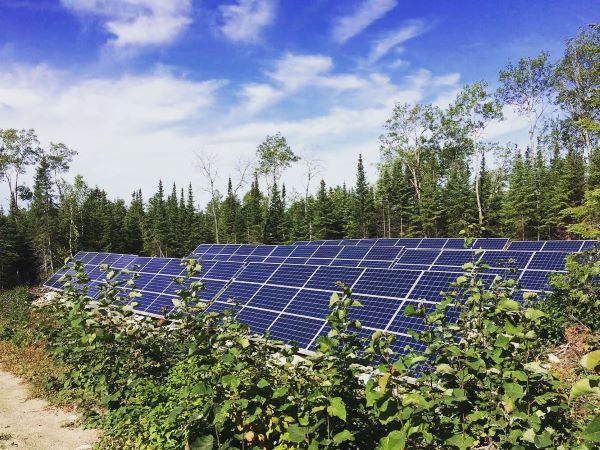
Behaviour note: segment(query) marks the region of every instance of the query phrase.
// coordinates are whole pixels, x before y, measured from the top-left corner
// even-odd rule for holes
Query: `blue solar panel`
[[[285,310],[285,312],[295,314],[316,317],[325,318],[331,311],[329,307],[329,303],[332,293],[333,292],[327,292],[303,289],[294,297]]]
[[[373,238],[368,238],[370,239],[361,239],[359,245],[362,245],[373,246],[377,243],[377,239]]]
[[[255,248],[255,245],[245,244],[240,246],[239,247],[235,252],[236,255],[251,255]]]
[[[422,302],[407,300],[402,305],[398,313],[389,326],[387,330],[396,333],[401,333],[406,334],[409,330],[416,331],[423,331],[426,329],[426,325],[424,324],[422,316],[406,316],[405,311],[408,306],[412,306],[416,309],[424,308],[427,314],[434,311],[436,305]]]
[[[368,260],[363,260],[359,265],[360,267],[371,268],[389,268],[392,263],[392,261],[388,261]]]
[[[526,267],[534,252],[526,251],[494,251],[486,250],[481,258],[481,262],[493,267],[504,268],[522,268]]]
[[[341,245],[348,246],[354,246],[358,245],[359,241],[360,240],[352,239],[344,239],[342,240],[341,241]]]
[[[573,253],[574,252],[578,252],[582,244],[582,241],[565,241],[556,240],[552,241],[546,241],[546,242],[542,250],[545,251],[561,251]]]
[[[364,259],[369,260],[377,260],[392,261],[397,258],[398,254],[401,253],[402,249],[401,247],[393,247],[377,246],[373,246],[367,254]]]
[[[305,286],[309,288],[328,290],[331,291],[336,289],[336,282],[341,281],[351,287],[363,271],[364,270],[356,268],[336,267],[331,266],[329,267],[319,267],[316,272],[311,278]]]
[[[295,246],[291,246],[279,245],[280,246],[276,246],[269,256],[270,257],[286,257],[290,255],[295,249],[296,248]]]
[[[556,271],[561,271],[565,269],[565,259],[568,255],[568,253],[560,252],[536,252],[533,256],[527,268],[530,269],[549,270]]]
[[[433,263],[440,254],[440,250],[426,250],[408,249],[402,254],[398,260],[399,263],[406,264],[412,264],[429,265]]]
[[[448,239],[444,247],[444,249],[461,249],[465,248],[465,240],[462,238],[452,238]]]
[[[523,274],[519,281],[520,287],[525,290],[534,290],[538,291],[547,290],[550,288],[549,282],[549,278],[553,272],[548,271],[544,271],[526,270]]]
[[[250,255],[246,257],[245,261],[248,262],[264,262],[264,261],[266,258],[267,257],[254,255]]]
[[[397,245],[398,239],[394,238],[381,238],[377,240],[376,245],[381,246],[393,246]]]
[[[269,256],[275,248],[277,246],[269,245],[258,245],[252,253],[252,256]]]
[[[422,352],[425,348],[425,344],[419,341],[415,341],[412,337],[401,335],[397,335],[395,342],[391,345],[391,349],[398,355],[404,355],[411,351]]]
[[[480,255],[476,255],[475,252],[468,250],[443,250],[435,262],[435,266],[441,265],[450,266],[461,267],[466,263],[475,262],[479,259]]]
[[[314,258],[328,258],[330,259],[335,258],[342,248],[339,246],[322,246],[317,249],[312,256]]]
[[[385,329],[388,323],[401,305],[401,300],[390,299],[357,295],[351,297],[359,302],[364,306],[355,308],[350,308],[348,312],[349,319],[358,319],[363,326],[381,330]]]
[[[586,251],[595,249],[600,247],[600,243],[597,241],[587,240],[589,241],[584,241],[582,245],[581,251]]]
[[[420,243],[418,247],[418,248],[439,249],[443,248],[446,243],[447,239],[448,238],[424,238]]]
[[[357,259],[359,260],[364,258],[369,251],[369,247],[363,247],[359,246],[353,247],[344,246],[340,252],[335,259]]]
[[[331,264],[332,266],[345,267],[355,268],[361,266],[361,260],[359,259],[335,259]]]
[[[264,283],[275,271],[279,266],[274,264],[256,263],[249,263],[246,267],[242,269],[240,273],[236,275],[236,280],[241,281],[253,282],[258,283]]]
[[[291,265],[285,264],[278,269],[269,281],[270,284],[282,285],[283,286],[291,286],[302,287],[315,271],[318,267],[314,266]]]
[[[254,284],[235,281],[230,284],[219,296],[219,302],[225,302],[232,301],[236,303],[243,304],[247,304],[260,288],[260,285]]]
[[[245,307],[240,312],[237,318],[242,323],[248,324],[251,332],[258,334],[263,334],[278,316],[278,313],[260,310],[249,307]]]
[[[243,266],[243,263],[235,262],[227,262],[219,261],[210,268],[207,272],[203,274],[203,278],[209,278],[223,280],[229,280],[233,278]]]
[[[541,250],[544,245],[545,241],[514,241],[509,244],[508,251],[517,250],[536,251]]]
[[[272,338],[277,340],[298,342],[298,348],[308,349],[311,343],[323,326],[325,322],[321,320],[312,319],[284,314],[282,314],[272,325],[269,331]]]
[[[445,297],[440,293],[443,292],[447,293],[456,292],[460,293],[463,289],[449,286],[462,274],[455,272],[429,271],[423,273],[412,292],[410,293],[410,297],[416,299],[424,299],[433,302],[441,302]]]
[[[225,281],[209,280],[203,280],[204,288],[198,295],[203,300],[209,301],[214,299],[220,291],[224,288],[227,283]]]
[[[299,246],[294,249],[294,251],[288,256],[292,257],[295,257],[310,258],[314,253],[317,249],[317,248],[312,246],[308,246],[302,247],[303,246]]]
[[[411,249],[417,248],[423,239],[421,238],[401,238],[397,240],[396,246],[401,246],[407,248],[413,248]]]
[[[172,277],[166,276],[156,275],[145,285],[144,289],[149,291],[158,293],[162,293],[169,284],[171,284]]]
[[[365,294],[379,296],[384,296],[398,298],[402,298],[407,295],[420,273],[416,271],[383,269],[370,269],[361,276],[355,285],[353,289],[357,294]]]
[[[173,301],[175,297],[162,294],[156,297],[154,301],[144,309],[144,313],[145,312],[157,315],[165,315],[170,313],[174,308]]]
[[[249,306],[268,309],[276,311],[282,311],[293,297],[298,291],[298,289],[287,287],[272,286],[266,285],[268,286],[262,286],[250,301]]]
[[[500,250],[504,248],[508,242],[508,238],[477,238],[472,248],[479,249],[495,249]]]
[[[185,274],[186,270],[184,266],[182,266],[182,261],[177,259],[169,259],[160,271],[159,273],[163,275],[167,275],[176,276]]]

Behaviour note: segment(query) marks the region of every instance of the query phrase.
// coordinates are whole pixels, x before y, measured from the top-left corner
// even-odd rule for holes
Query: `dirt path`
[[[10,374],[0,371],[0,449],[13,450],[77,450],[90,449],[97,438],[96,431],[63,426],[69,422],[69,414],[49,406],[45,401],[37,399],[28,399],[26,386],[17,378]]]

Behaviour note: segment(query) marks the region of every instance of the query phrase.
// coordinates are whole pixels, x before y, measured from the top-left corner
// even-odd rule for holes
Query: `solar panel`
[[[329,303],[332,293],[330,292],[303,289],[299,291],[297,295],[293,298],[285,310],[285,312],[294,314],[325,318],[331,311],[329,307]]]
[[[274,339],[286,341],[293,341],[297,342],[300,348],[308,349],[319,331],[324,326],[325,322],[321,320],[290,315],[282,314],[275,321],[271,326],[269,330],[270,336]]]
[[[408,249],[402,254],[398,260],[398,263],[405,264],[411,264],[424,265],[428,266],[432,264],[437,259],[441,252],[438,250],[428,250]]]
[[[273,284],[285,286],[291,286],[302,287],[318,268],[315,266],[289,265],[285,264],[280,267],[273,275],[270,280],[270,284]]]
[[[281,312],[298,291],[298,289],[288,287],[274,286],[262,286],[249,302],[248,305],[257,308],[261,308]]]
[[[425,325],[421,317],[417,316],[411,316],[409,317],[405,315],[405,310],[409,305],[414,307],[415,309],[424,308],[427,314],[431,312],[435,309],[435,304],[429,304],[425,302],[421,302],[406,300],[399,309],[398,313],[387,328],[387,330],[396,333],[402,333],[406,334],[409,330],[418,331],[425,331]]]
[[[504,249],[509,240],[510,239],[504,238],[478,238],[473,245],[473,248],[478,249],[495,249],[499,250]]]
[[[257,263],[250,263],[240,271],[236,276],[236,281],[246,281],[250,282],[263,283],[272,276],[275,271],[279,266],[275,264]]]
[[[569,241],[549,240],[551,241],[546,241],[542,249],[544,251],[561,251],[573,253],[578,252],[582,245],[582,241]]]
[[[246,305],[256,293],[260,289],[260,285],[236,281],[235,281],[230,284],[227,287],[219,296],[218,299],[221,302],[227,302],[232,301],[235,303]]]
[[[549,277],[554,272],[546,271],[531,270],[527,270],[523,272],[519,282],[520,287],[525,290],[542,291],[549,289]]]
[[[508,247],[508,250],[520,250],[537,251],[541,250],[544,245],[545,241],[512,241]]]
[[[463,289],[456,287],[451,287],[450,284],[454,282],[461,273],[455,272],[431,271],[423,273],[410,294],[411,298],[433,302],[440,302],[445,298],[442,292],[448,293],[453,292],[460,293]]]
[[[356,319],[360,321],[362,325],[370,328],[384,330],[387,325],[402,304],[402,300],[357,295],[353,295],[352,298],[360,302],[363,306],[349,309],[348,316],[352,320]]]
[[[336,288],[336,282],[341,281],[349,286],[353,285],[363,271],[362,269],[355,268],[335,267],[329,266],[331,267],[319,267],[315,273],[306,284],[305,287],[310,288],[326,290],[332,290]]]
[[[555,271],[561,271],[565,269],[565,259],[568,255],[568,253],[560,252],[536,252],[533,256],[527,268],[528,269],[548,270]]]
[[[443,248],[447,241],[447,238],[425,238],[419,243],[418,248],[422,248],[439,249]]]
[[[354,286],[354,291],[358,294],[362,294],[398,298],[402,298],[407,295],[420,273],[416,271],[383,269],[371,269],[364,272]]]
[[[375,260],[392,261],[398,257],[399,253],[401,253],[403,249],[402,247],[395,247],[377,246],[373,246],[365,256],[365,260]]]
[[[255,309],[249,307],[245,307],[240,312],[238,316],[238,320],[249,325],[251,332],[259,334],[264,333],[275,320],[279,314],[273,312]]]
[[[480,261],[492,267],[505,268],[525,268],[533,255],[533,252],[527,251],[502,251],[486,250],[482,256]]]
[[[481,255],[477,255],[475,252],[468,250],[444,250],[440,252],[438,257],[434,263],[434,267],[439,265],[452,266],[458,268],[462,267],[466,263],[473,262],[473,263],[478,261]]]

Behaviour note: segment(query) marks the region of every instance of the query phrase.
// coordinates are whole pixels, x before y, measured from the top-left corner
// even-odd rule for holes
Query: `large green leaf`
[[[330,405],[326,408],[329,415],[337,417],[344,421],[346,420],[346,407],[344,401],[339,397],[335,397],[331,399]]]
[[[580,364],[586,369],[591,371],[595,369],[600,363],[600,350],[596,350],[583,356],[580,361]]]
[[[600,388],[597,382],[594,382],[588,378],[585,378],[580,380],[572,387],[570,392],[569,401],[571,401],[584,395],[595,394],[600,394]]]
[[[394,430],[385,437],[381,438],[379,443],[378,450],[401,450],[405,448],[406,442],[408,437],[405,431],[403,429],[402,431]]]
[[[308,431],[308,427],[304,427],[297,424],[290,424],[288,428],[288,438],[291,442],[298,443],[304,442],[306,438],[306,434]]]
[[[354,435],[348,430],[342,430],[344,431],[338,433],[333,437],[333,441],[338,444],[347,441],[353,441],[354,439]]]
[[[471,448],[475,442],[475,440],[471,436],[467,436],[462,434],[456,434],[445,441],[445,444],[459,448],[461,450],[465,450]]]

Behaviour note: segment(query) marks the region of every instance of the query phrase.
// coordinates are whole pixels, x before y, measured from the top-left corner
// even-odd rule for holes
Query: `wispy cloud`
[[[371,50],[368,56],[368,63],[372,63],[376,62],[393,49],[399,45],[407,41],[424,33],[428,29],[422,20],[414,20],[408,22],[400,28],[386,35],[373,43]]]
[[[258,40],[263,29],[271,23],[275,16],[275,5],[273,0],[239,0],[235,3],[218,7],[222,17],[222,23],[220,30],[227,39],[237,42],[254,42]]]
[[[338,18],[334,26],[332,34],[335,41],[342,43],[345,42],[368,27],[371,24],[384,16],[397,5],[397,0],[363,0],[351,14]]]
[[[95,15],[101,20],[106,31],[115,37],[108,42],[118,48],[166,44],[173,42],[192,21],[191,17],[191,0],[61,0],[62,6],[78,14]]]

